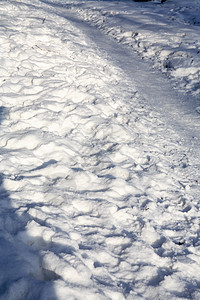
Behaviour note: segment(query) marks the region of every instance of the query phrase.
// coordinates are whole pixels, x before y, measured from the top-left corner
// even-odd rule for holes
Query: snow
[[[199,47],[199,1],[182,0],[181,2],[168,0],[162,5],[159,0],[143,3],[128,1],[23,0],[12,1],[1,0],[0,5],[0,59],[1,63],[0,86],[0,157],[1,161],[0,180],[0,300],[23,300],[110,299],[114,300],[131,299],[200,299],[199,274],[200,270],[199,217],[199,177],[200,131],[199,76],[200,72]]]
[[[199,95],[200,88],[199,85],[199,74],[200,66],[199,62],[200,46],[199,40],[200,10],[200,5],[199,1],[167,1],[164,5],[160,5],[160,1],[155,1],[147,3],[131,3],[128,1],[116,1],[114,6],[112,2],[96,1],[91,10],[91,2],[86,1],[81,5],[76,5],[72,8],[79,13],[84,20],[86,20],[100,29],[106,34],[112,37],[120,43],[129,46],[141,56],[141,58],[151,61],[153,67],[158,68],[169,77],[172,79],[175,87],[182,91],[188,91],[194,95]]]

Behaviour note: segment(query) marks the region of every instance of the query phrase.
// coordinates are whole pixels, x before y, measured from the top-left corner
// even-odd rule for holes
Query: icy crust
[[[115,1],[113,2],[93,1],[93,5],[84,0],[82,5],[73,3],[72,8],[85,20],[96,26],[105,33],[119,42],[132,48],[143,58],[151,61],[154,68],[158,68],[174,81],[174,86],[183,92],[188,92],[195,96],[199,96],[200,90],[200,44],[199,40],[200,20],[200,5],[199,1],[167,1],[163,4],[158,3],[161,1],[154,1],[146,3],[136,3],[132,1]],[[64,7],[67,1],[61,1]]]
[[[111,64],[81,31],[64,18],[46,12],[42,5],[24,1],[16,2],[0,1],[1,35],[0,113],[1,121],[0,142],[1,158],[0,245],[0,300],[23,300],[110,299],[114,300],[131,299],[199,299],[199,275],[200,271],[199,254],[199,168],[195,166],[190,149],[183,148],[181,138],[163,124],[152,108],[144,104],[134,87],[128,85],[120,70]]]

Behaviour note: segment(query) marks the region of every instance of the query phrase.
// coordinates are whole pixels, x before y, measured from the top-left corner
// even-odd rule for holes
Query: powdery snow
[[[194,63],[188,65],[189,49],[198,45],[196,26],[191,25],[193,13],[197,23],[198,14],[194,14],[194,8],[199,8],[199,3],[185,0],[182,9],[170,0],[162,6],[155,1],[141,4],[128,1],[37,1],[2,1],[0,3],[1,36],[0,59],[1,63],[0,110],[1,129],[0,134],[1,165],[0,238],[0,300],[61,300],[72,299],[97,300],[110,299],[114,300],[131,299],[200,299],[199,275],[200,271],[199,240],[199,112],[198,99],[191,96],[199,96],[193,84],[200,69],[198,55],[194,56]],[[170,75],[181,90],[184,78],[191,78],[186,88],[188,95],[184,98],[172,90],[171,83],[158,72],[148,74],[150,83],[155,79],[167,82],[163,89],[156,85],[147,89],[145,67],[135,55],[134,70],[140,69],[140,74],[135,73],[135,77],[141,76],[141,80],[132,78],[128,68],[129,58],[119,54],[134,51],[128,47],[134,38],[144,42],[140,52],[145,57],[151,52],[155,68],[160,67],[161,60],[156,62],[156,54],[159,48],[159,59],[173,57],[172,48],[177,43],[189,43],[187,49],[175,53],[174,63],[179,52],[185,65],[178,61]],[[151,43],[146,52],[145,36],[151,16],[155,21],[155,28],[151,23],[151,40],[157,37],[158,45]],[[166,19],[174,31],[178,28],[177,36],[166,29],[165,39],[162,32]],[[126,45],[122,46],[105,35],[105,32],[119,40],[120,33]],[[91,21],[100,27],[95,28],[83,22],[83,18]],[[131,29],[118,31],[115,23]],[[108,51],[110,45],[116,47],[115,55]],[[187,24],[189,39],[182,35]],[[160,14],[167,8],[166,18]],[[165,102],[165,95],[169,95],[169,104]],[[138,26],[145,26],[138,35]],[[104,29],[101,35],[98,28]]]

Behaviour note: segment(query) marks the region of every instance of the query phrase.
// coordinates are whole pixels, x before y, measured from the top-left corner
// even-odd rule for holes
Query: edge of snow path
[[[55,14],[68,20],[82,31],[84,35],[85,35],[95,43],[97,48],[110,62],[119,67],[124,74],[124,78],[139,92],[140,96],[146,104],[156,110],[160,115],[163,122],[170,125],[170,127],[178,133],[183,140],[183,144],[190,149],[190,152],[194,154],[194,158],[198,158],[200,153],[200,115],[196,109],[199,105],[199,102],[196,97],[178,92],[173,87],[169,79],[159,70],[154,69],[148,61],[143,60],[135,53],[124,45],[122,45],[104,33],[95,26],[82,19],[80,15],[77,18],[77,13],[74,9],[73,5],[61,5],[59,6],[45,0],[39,0],[46,6],[41,8],[44,9],[51,13]]]

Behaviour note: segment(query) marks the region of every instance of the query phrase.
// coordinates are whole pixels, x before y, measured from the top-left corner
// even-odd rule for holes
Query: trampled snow
[[[2,1],[0,3],[0,59],[1,63],[0,110],[1,190],[0,213],[0,300],[23,300],[110,299],[114,300],[129,299],[199,299],[200,295],[199,186],[200,123],[199,82],[200,67],[199,18],[200,2],[185,0],[180,2],[169,0],[161,5],[159,1],[140,3],[129,1],[97,1],[40,0]]]

